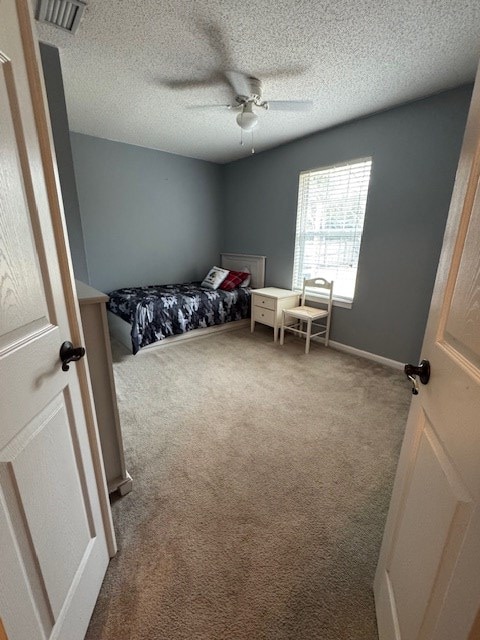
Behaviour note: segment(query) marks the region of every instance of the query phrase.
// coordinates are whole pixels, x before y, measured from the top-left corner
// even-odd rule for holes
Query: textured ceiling
[[[221,79],[221,70],[241,70],[262,79],[265,98],[272,100],[314,100],[313,110],[305,113],[263,112],[253,138],[257,152],[348,120],[472,81],[480,52],[480,4],[479,0],[241,0],[89,0],[82,22],[75,36],[46,25],[37,24],[40,39],[60,48],[70,126],[73,131],[222,163],[250,154],[249,146],[240,147],[240,130],[235,121],[235,113],[226,109],[191,109],[196,105],[229,103],[233,97],[232,91]],[[176,81],[205,80],[188,89],[173,86]]]

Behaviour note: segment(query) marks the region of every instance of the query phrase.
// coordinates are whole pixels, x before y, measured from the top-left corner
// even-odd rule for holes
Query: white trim
[[[332,348],[376,362],[395,369],[403,371],[404,367],[404,363],[362,350],[354,347],[330,340],[329,344]]]
[[[349,160],[336,163],[329,165],[321,166],[309,169],[306,169],[300,172],[299,176],[310,174],[316,172],[320,172],[338,168],[358,163],[369,161],[373,161],[373,156],[366,156],[362,157],[356,158]]]
[[[353,307],[353,301],[349,301],[340,299],[337,299],[333,298],[333,306],[341,308],[350,309]]]
[[[238,330],[250,325],[250,319],[244,319],[210,327],[196,329],[186,333],[166,338],[141,348],[137,355],[141,353],[159,348],[163,348],[186,340],[200,338],[217,333],[228,331]],[[329,347],[379,363],[397,370],[403,371],[404,367],[404,363],[397,361],[350,346],[335,341],[329,340]],[[108,311],[107,312],[111,336],[115,338],[125,346],[131,353],[130,324]],[[324,344],[324,338],[312,337],[312,341]]]
[[[333,306],[342,308],[351,309],[353,305],[353,301],[348,300],[344,299],[336,298],[333,295]],[[321,302],[328,303],[328,298],[319,295],[311,294],[311,293],[306,295],[306,302]],[[301,293],[301,290],[294,290],[298,293]]]

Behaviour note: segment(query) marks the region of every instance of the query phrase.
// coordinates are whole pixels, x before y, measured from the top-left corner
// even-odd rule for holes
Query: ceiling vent
[[[38,0],[36,18],[40,22],[46,23],[74,34],[79,25],[81,17],[85,8],[86,3],[81,0]]]

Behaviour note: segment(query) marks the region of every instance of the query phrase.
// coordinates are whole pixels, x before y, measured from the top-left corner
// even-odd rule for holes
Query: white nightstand
[[[251,325],[251,332],[253,333],[256,322],[272,327],[274,330],[274,341],[277,342],[277,334],[282,322],[282,310],[299,306],[299,295],[293,291],[272,287],[258,289],[252,290]]]

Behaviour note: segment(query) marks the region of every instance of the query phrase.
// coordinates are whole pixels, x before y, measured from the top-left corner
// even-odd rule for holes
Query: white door
[[[375,596],[380,640],[479,640],[480,590],[480,184],[480,75],[479,71],[467,124],[421,358],[429,360],[431,365],[431,380],[426,386],[419,385],[419,395],[413,397],[375,580]]]
[[[111,553],[115,548],[88,377],[84,360],[70,366],[68,373],[61,370],[59,347],[65,339],[77,343],[82,339],[57,188],[57,176],[46,115],[44,93],[27,0],[0,0],[0,624],[9,640],[83,639]]]

